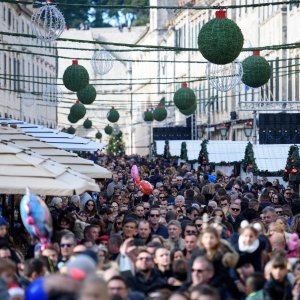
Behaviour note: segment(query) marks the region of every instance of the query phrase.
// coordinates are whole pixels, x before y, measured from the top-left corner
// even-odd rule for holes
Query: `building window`
[[[277,56],[275,64],[275,96],[277,102],[279,99],[279,59]],[[283,100],[287,100],[285,99],[280,99]]]
[[[3,20],[6,21],[6,7],[4,4],[3,11]]]
[[[17,89],[17,62],[15,58],[13,58],[13,90],[16,91]]]
[[[274,79],[273,72],[271,72],[270,85],[270,101],[274,101]],[[271,65],[271,69],[273,70],[274,68],[274,64],[272,60]]]
[[[292,90],[292,59],[289,59],[288,62],[288,79],[287,77],[288,83],[288,98],[287,100],[291,101],[293,97]]]
[[[11,9],[8,9],[8,25],[10,28],[11,24],[11,20],[12,22],[11,17],[12,17],[11,14]]]
[[[22,33],[26,32],[25,31],[25,27],[23,19],[22,21]]]
[[[12,85],[12,77],[11,79],[12,73],[11,66],[12,62],[10,56],[9,58],[8,72],[9,76],[9,88],[11,91]]]
[[[7,58],[6,54],[4,54],[3,59],[3,63],[4,75],[3,73],[4,79],[4,86],[6,86],[7,82],[7,75],[6,77],[7,71]]]
[[[300,85],[299,80],[299,57],[298,54],[295,58],[295,100],[299,101],[299,96],[300,98],[299,91],[299,83]]]

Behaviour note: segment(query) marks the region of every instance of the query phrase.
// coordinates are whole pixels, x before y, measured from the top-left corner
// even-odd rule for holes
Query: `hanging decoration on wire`
[[[43,100],[50,106],[56,106],[62,100],[63,96],[63,95],[62,91],[60,87],[54,84],[49,84],[44,88],[43,95]]]
[[[257,88],[262,86],[268,82],[270,78],[272,73],[272,69],[270,65],[266,59],[260,56],[260,52],[258,51],[253,51],[253,55],[250,56],[245,59],[242,63],[242,65],[244,73],[242,77],[242,82],[246,85],[253,88]]]
[[[242,49],[244,40],[241,30],[236,23],[226,17],[226,10],[217,10],[216,13],[216,18],[211,20],[204,25],[201,29],[198,36],[198,46],[200,51],[204,58],[211,62],[215,64],[227,64],[235,60],[239,55]]]
[[[208,62],[206,68],[206,76],[208,80],[210,85],[214,87],[217,90],[222,92],[226,92],[233,89],[240,82],[243,75],[243,70],[242,65],[239,61],[235,61],[224,65],[219,65]]]
[[[31,25],[34,35],[39,39],[45,42],[51,42],[57,39],[61,35],[64,30],[65,26],[65,20],[63,14],[55,6],[50,3],[52,2],[48,0],[46,5],[39,8],[32,14],[31,19]]]
[[[95,73],[100,75],[104,75],[106,74],[112,69],[114,61],[114,57],[107,51],[102,49],[95,52],[91,60],[91,64],[93,68]]]
[[[29,92],[25,92],[27,93],[22,94],[22,102],[24,106],[28,107],[32,107],[34,105],[35,99],[33,94]]]
[[[121,132],[120,128],[118,124],[115,124],[112,126],[113,130],[111,134],[111,135],[116,136]]]

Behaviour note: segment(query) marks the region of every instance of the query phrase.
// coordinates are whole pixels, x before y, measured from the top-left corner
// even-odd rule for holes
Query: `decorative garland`
[[[164,6],[142,5],[112,5],[94,4],[72,3],[55,3],[56,6],[63,7],[91,8],[114,9],[120,10],[123,9],[146,9],[144,10],[152,9],[156,9],[187,10],[185,9],[192,10],[211,10],[228,9],[251,8],[261,7],[268,6],[274,6],[288,4],[299,4],[299,1],[295,1],[291,0],[291,1],[274,2],[268,3],[270,2],[247,4],[233,5],[219,6],[221,5],[203,6],[191,6],[189,5],[183,6],[176,5],[178,6]],[[38,6],[39,4],[42,5],[42,2],[38,1],[25,1],[19,0],[21,1],[11,0],[1,0],[2,2],[7,3],[21,4]]]
[[[299,182],[300,180],[300,174],[299,170],[300,168],[300,164],[299,149],[297,145],[292,145],[289,150],[287,160],[286,167],[284,171],[283,172],[283,177],[282,175],[283,180],[287,182],[288,181]]]
[[[208,154],[207,149],[208,140],[203,140],[203,141],[201,145],[201,149],[199,153],[198,159],[198,163],[201,165],[207,165],[209,162]]]
[[[177,47],[165,46],[143,45],[144,46],[133,44],[119,43],[99,41],[83,40],[72,39],[62,38],[58,38],[57,41],[62,41],[80,43],[86,43],[102,45],[107,45],[124,47],[137,48],[143,47],[144,48],[155,49],[159,49],[169,51],[194,51],[198,52],[198,48],[189,48]],[[300,43],[291,43],[287,44],[284,44],[274,45],[259,47],[243,48],[242,51],[244,52],[248,52],[256,50],[260,51],[269,50],[295,49],[300,47]],[[0,35],[1,35],[30,38],[35,38],[35,36],[33,35],[28,34],[16,33],[0,31]]]
[[[186,142],[182,142],[181,145],[181,151],[180,158],[186,161],[188,161],[187,148]]]

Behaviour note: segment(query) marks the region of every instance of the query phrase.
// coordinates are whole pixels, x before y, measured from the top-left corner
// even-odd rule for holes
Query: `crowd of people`
[[[42,300],[46,299],[69,300],[137,300],[141,299],[174,300],[219,300],[223,299],[272,300],[300,299],[300,283],[299,237],[300,231],[300,199],[293,185],[282,186],[277,179],[270,183],[266,177],[254,181],[247,177],[244,181],[238,176],[224,174],[220,172],[212,173],[201,167],[194,169],[184,163],[158,158],[152,162],[140,157],[121,157],[99,156],[97,162],[112,171],[112,179],[99,182],[100,193],[86,193],[69,197],[43,197],[50,210],[54,227],[52,243],[44,247],[27,233],[21,221],[17,205],[13,218],[14,222],[9,222],[11,216],[3,214],[0,218],[0,300]],[[131,169],[134,164],[138,166],[140,179],[148,181],[154,186],[150,195],[145,194],[131,176]]]

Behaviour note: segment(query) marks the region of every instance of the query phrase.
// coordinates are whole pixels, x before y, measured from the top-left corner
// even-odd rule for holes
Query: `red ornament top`
[[[81,103],[80,100],[75,100],[77,101],[74,103],[79,104]]]
[[[78,60],[72,60],[72,65],[77,65],[78,64]]]
[[[254,50],[253,53],[254,56],[260,56],[260,51],[258,50]]]
[[[114,108],[116,107],[112,106],[112,110],[116,109]]]
[[[217,10],[215,16],[216,14],[216,18],[226,18],[226,10]]]
[[[182,82],[181,87],[186,88],[187,87],[187,83],[183,83]]]

